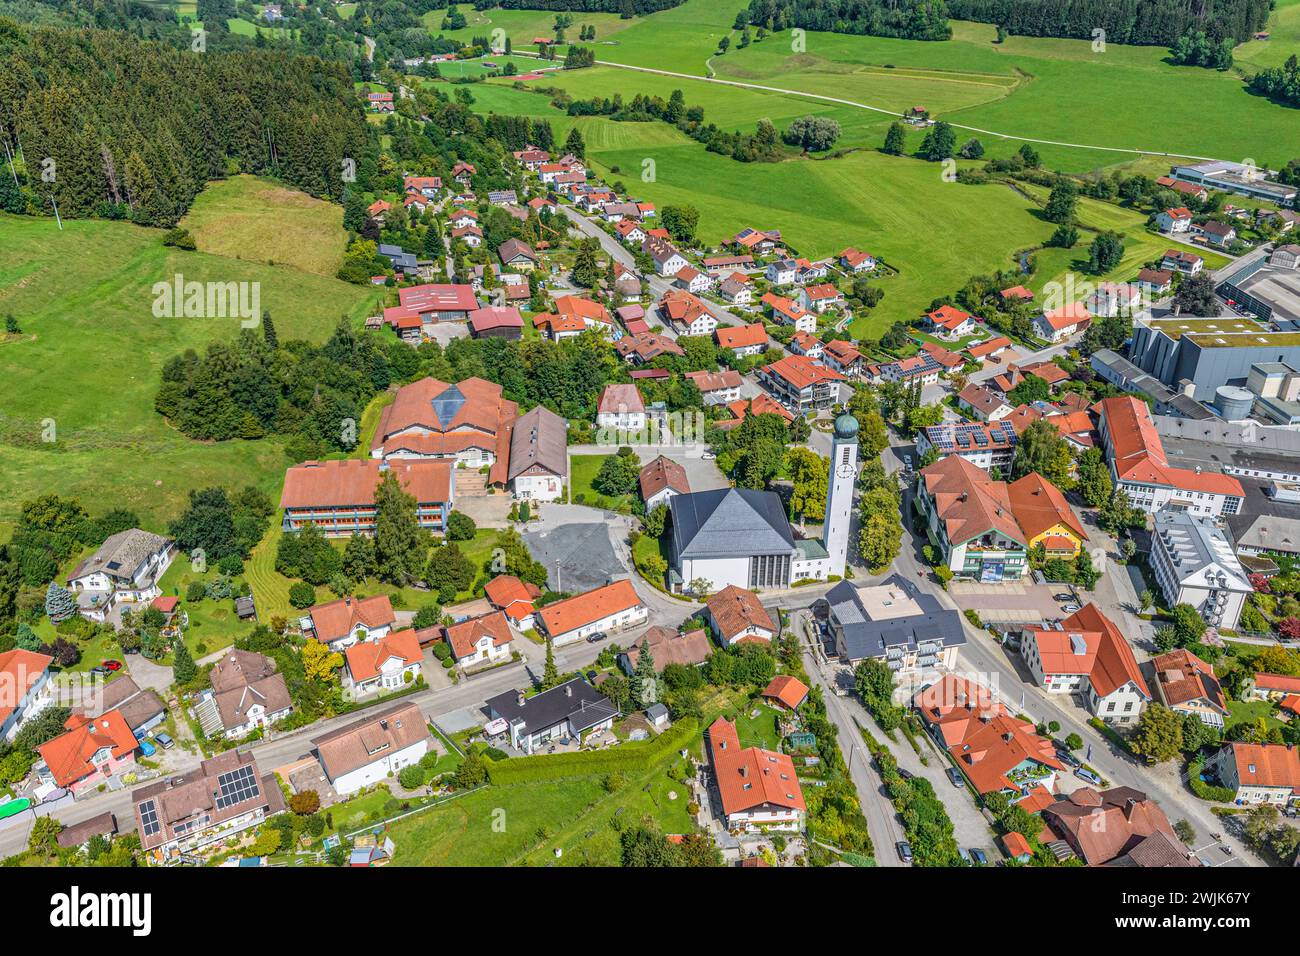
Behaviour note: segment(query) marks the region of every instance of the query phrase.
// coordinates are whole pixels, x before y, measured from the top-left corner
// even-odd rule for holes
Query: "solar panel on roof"
[[[243,802],[259,795],[259,789],[252,766],[243,766],[236,770],[221,774],[217,779],[218,789],[216,808],[221,809]]]
[[[466,398],[457,385],[453,384],[432,401],[433,410],[439,421],[440,425],[445,428],[453,421],[465,404]]]
[[[153,800],[148,800],[140,805],[140,813],[143,832],[143,835],[148,836],[158,833],[160,829],[160,824],[157,815],[155,804]]]

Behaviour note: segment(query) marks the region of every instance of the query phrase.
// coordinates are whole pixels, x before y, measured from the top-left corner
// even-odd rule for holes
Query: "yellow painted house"
[[[1012,514],[1024,532],[1030,549],[1042,544],[1049,558],[1072,558],[1078,555],[1088,537],[1079,519],[1062,494],[1051,482],[1035,472],[1007,485]]]

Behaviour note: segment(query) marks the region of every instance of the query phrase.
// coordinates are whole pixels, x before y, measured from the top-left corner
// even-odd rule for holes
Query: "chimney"
[[[381,729],[388,731],[388,722],[386,718],[382,719],[381,718],[379,722]]]
[[[517,695],[517,706],[524,707],[525,703],[525,696],[521,693]]]
[[[742,777],[748,777],[748,765],[742,765],[739,772]]]
[[[565,686],[565,691],[566,697],[572,697],[572,688],[571,684]]]
[[[350,607],[352,602],[351,595],[344,597],[345,606]]]

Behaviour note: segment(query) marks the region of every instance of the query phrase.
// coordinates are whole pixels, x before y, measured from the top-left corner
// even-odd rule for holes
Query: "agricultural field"
[[[270,180],[244,175],[213,183],[198,197],[180,225],[191,232],[200,251],[226,257],[277,266],[286,265],[312,274],[333,279],[341,263],[348,236],[342,224],[342,206],[315,198]]]
[[[477,36],[485,36],[494,39],[493,32],[501,29],[510,40],[513,48],[521,50],[535,50],[530,41],[537,37],[554,38],[553,26],[556,13],[547,11],[490,9],[478,11],[463,3],[459,8],[468,23],[462,30],[442,30],[440,25],[446,14],[445,7],[429,11],[421,19],[433,34],[460,41],[467,45]],[[566,32],[566,40],[576,40],[581,26],[595,26],[598,43],[627,29],[638,21],[621,19],[618,14],[573,12],[574,23]]]
[[[213,339],[233,338],[240,329],[237,319],[156,318],[152,285],[181,273],[186,281],[259,282],[261,306],[273,314],[281,337],[324,341],[343,313],[359,320],[375,292],[289,267],[163,247],[161,231],[102,221],[64,221],[62,231],[50,220],[0,215],[0,313],[13,313],[23,332],[0,340],[0,375],[7,398],[0,412],[0,523],[14,519],[21,501],[51,491],[76,497],[94,514],[116,506],[135,510],[149,529],[160,530],[181,510],[189,491],[222,481],[233,486],[252,483],[276,499],[287,461],[277,439],[203,443],[184,438],[154,412],[153,401],[164,361],[187,348],[202,350]],[[245,248],[272,235],[268,226],[254,218],[246,220]],[[76,282],[69,282],[66,263],[77,262]],[[266,220],[281,214],[268,210]]]

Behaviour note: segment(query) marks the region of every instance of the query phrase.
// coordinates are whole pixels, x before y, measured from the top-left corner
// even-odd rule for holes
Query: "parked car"
[[[109,674],[110,672],[108,668],[101,666],[95,666],[90,669],[90,672],[94,674],[105,675]]]
[[[101,661],[101,665],[110,671],[117,671],[121,669],[123,665],[120,661],[113,659]]]
[[[960,771],[955,768],[949,767],[946,771],[947,776],[953,787],[958,788],[964,787],[964,780]]]
[[[1066,613],[1071,614],[1079,612],[1081,609],[1078,604],[1070,603],[1062,605],[1062,611]]]
[[[154,735],[154,740],[164,749],[169,749],[174,746],[174,741],[167,733],[158,733]]]
[[[701,459],[704,460],[716,460],[716,454],[711,451],[706,451],[702,452]]]
[[[983,850],[978,848],[971,848],[969,852],[976,865],[980,866],[984,866],[988,864],[988,860],[987,856]]]
[[[1059,759],[1064,763],[1071,767],[1077,768],[1082,767],[1082,762],[1072,753],[1068,749],[1058,748],[1056,752]]]
[[[123,651],[124,655],[132,655],[139,654],[140,652],[139,648],[124,648]]]
[[[588,636],[585,640],[589,643],[597,643],[607,638],[608,634],[603,631],[598,631]]]
[[[913,859],[912,849],[907,841],[900,841],[896,843],[896,851],[901,861],[910,865]]]
[[[1074,595],[1069,593],[1059,593],[1052,596],[1054,600],[1060,603],[1071,603],[1076,600]]]
[[[145,757],[151,757],[156,753],[156,749],[150,741],[146,740],[141,740],[139,746],[141,754]]]
[[[958,854],[961,859],[968,864],[973,863],[971,853],[966,849],[958,846]]]
[[[899,767],[897,771],[900,777],[904,780],[909,780],[913,779],[914,775],[909,771],[903,768]]]
[[[1085,767],[1080,766],[1073,771],[1076,777],[1096,786],[1101,786],[1103,782],[1100,776]]]

